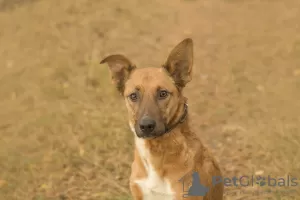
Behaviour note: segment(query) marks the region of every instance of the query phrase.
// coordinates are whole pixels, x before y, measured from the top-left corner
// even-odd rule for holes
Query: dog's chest
[[[143,200],[174,200],[174,194],[168,181],[169,180],[162,179],[151,165],[150,161],[144,162],[149,159],[149,153],[145,147],[144,142],[142,139],[136,138],[136,145],[144,165],[147,172],[147,177],[142,179],[139,179],[135,181],[139,186],[143,194]]]

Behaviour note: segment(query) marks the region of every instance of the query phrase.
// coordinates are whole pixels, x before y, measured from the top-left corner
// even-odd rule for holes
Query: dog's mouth
[[[144,139],[154,139],[162,136],[166,134],[167,133],[167,129],[164,130],[166,131],[158,132],[154,132],[150,134],[140,134],[142,135],[137,134],[138,137]]]

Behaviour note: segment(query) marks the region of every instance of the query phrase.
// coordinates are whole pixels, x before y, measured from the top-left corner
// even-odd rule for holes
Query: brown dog
[[[193,61],[193,39],[187,38],[177,45],[171,52],[166,62],[162,67],[154,68],[136,68],[131,61],[122,55],[111,55],[102,60],[101,63],[107,63],[111,73],[113,82],[115,83],[118,91],[124,96],[129,116],[129,124],[135,137],[135,154],[130,181],[130,187],[132,195],[135,200],[178,200],[182,199],[191,200],[223,200],[223,183],[214,184],[213,177],[221,177],[221,173],[218,165],[214,159],[203,145],[195,133],[190,129],[187,103],[187,99],[183,96],[182,91],[186,84],[191,80]],[[193,178],[193,185],[189,189],[184,188],[184,184],[191,183]],[[199,194],[198,191],[204,191],[203,195]],[[190,192],[185,196],[186,191]],[[201,185],[196,185],[201,181]]]

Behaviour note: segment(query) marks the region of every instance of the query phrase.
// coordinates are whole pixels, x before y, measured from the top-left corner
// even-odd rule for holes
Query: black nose
[[[140,128],[143,133],[148,134],[150,133],[155,129],[156,123],[153,119],[147,116],[146,116],[142,118],[139,124]]]

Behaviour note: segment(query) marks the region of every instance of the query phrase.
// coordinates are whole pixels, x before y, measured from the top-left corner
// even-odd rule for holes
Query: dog
[[[112,80],[118,91],[124,98],[128,112],[129,120],[129,125],[134,135],[135,144],[134,159],[131,167],[130,184],[130,190],[134,200],[222,200],[224,187],[223,183],[214,184],[213,177],[221,177],[222,174],[218,164],[208,150],[202,143],[199,137],[190,129],[189,120],[187,99],[183,94],[183,89],[192,79],[193,55],[193,40],[189,37],[178,43],[170,53],[164,64],[160,67],[152,67],[138,68],[127,58],[124,55],[116,54],[105,57],[100,63],[108,65]],[[200,196],[188,196],[184,195],[184,185],[181,179],[184,177],[184,183],[192,183],[192,176],[186,175],[197,172],[201,178],[201,184],[207,188],[206,195]]]

